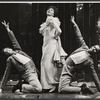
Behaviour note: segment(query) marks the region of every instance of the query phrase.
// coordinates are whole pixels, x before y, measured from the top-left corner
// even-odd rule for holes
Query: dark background
[[[58,9],[58,16],[61,22],[61,26],[62,32],[61,37],[62,45],[65,51],[69,54],[73,51],[78,47],[76,39],[74,35],[73,29],[71,23],[70,24],[70,19],[71,15],[74,15],[76,19],[76,21],[88,46],[90,47],[95,44],[100,44],[100,35],[99,30],[96,25],[97,25],[98,18],[100,17],[100,4],[94,3],[83,3],[85,4],[79,3],[36,3],[0,3],[0,22],[2,21],[5,20],[10,23],[10,29],[13,30],[14,33],[17,39],[23,50],[24,51],[32,57],[34,62],[35,63],[38,70],[40,71],[40,62],[42,54],[42,48],[43,40],[42,42],[43,37],[40,35],[38,29],[39,31],[40,24],[44,22],[46,18],[46,11],[48,7],[52,5],[57,7]],[[9,47],[13,48],[9,38],[5,28],[4,27],[1,23],[0,24],[0,50],[1,52],[2,48]],[[6,57],[1,54],[0,55],[0,79],[1,79],[5,70],[6,66]],[[95,68],[98,73],[99,71],[99,59],[100,59],[99,55],[94,57],[95,65],[96,66]],[[15,71],[13,70],[10,78],[14,80],[18,78],[15,77],[15,75],[17,75]],[[90,77],[89,76],[87,80],[90,79],[91,75]]]

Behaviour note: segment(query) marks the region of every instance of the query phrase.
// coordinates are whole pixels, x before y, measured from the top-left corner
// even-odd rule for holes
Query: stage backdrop
[[[97,44],[99,44],[98,32],[96,33],[97,28],[95,26],[99,15],[99,11],[97,11],[99,4],[91,4],[87,3],[83,4],[67,3],[0,3],[0,22],[5,20],[10,23],[10,29],[13,30],[14,33],[21,46],[23,51],[24,51],[32,57],[37,68],[40,72],[40,64],[42,52],[42,48],[43,38],[41,34],[39,34],[39,30],[40,24],[44,22],[46,18],[46,11],[49,6],[56,6],[58,9],[58,16],[61,22],[61,25],[62,33],[60,37],[61,37],[62,45],[65,51],[69,54],[73,51],[78,47],[77,43],[70,20],[71,15],[74,15],[76,19],[75,19],[79,27],[82,32],[82,36],[83,35],[86,42],[89,47],[92,45]],[[11,47],[12,49],[12,45],[9,38],[7,33],[3,25],[0,23],[0,46],[0,50],[5,47]],[[6,57],[1,54],[0,55],[0,68],[1,66],[0,73],[0,79],[1,79],[5,70],[6,66]],[[15,80],[18,78],[14,77],[17,75],[15,71],[13,70],[11,75],[10,78],[11,79]],[[98,59],[97,55],[95,60],[97,63],[97,57]],[[98,68],[96,65],[96,69],[98,70]]]

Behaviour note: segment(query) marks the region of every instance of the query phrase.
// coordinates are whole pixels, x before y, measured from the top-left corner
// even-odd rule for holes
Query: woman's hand
[[[46,20],[47,25],[54,23],[53,22],[53,17],[51,15],[50,17],[48,16]]]
[[[58,37],[52,36],[50,37],[53,39],[59,40],[58,39]]]

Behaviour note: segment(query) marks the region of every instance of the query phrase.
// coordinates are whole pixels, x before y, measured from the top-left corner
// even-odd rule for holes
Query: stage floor
[[[56,100],[61,99],[85,99],[83,98],[87,99],[91,99],[92,98],[93,99],[100,98],[100,94],[98,93],[97,92],[96,88],[92,88],[93,91],[95,91],[95,94],[93,95],[89,95],[88,93],[88,95],[74,94],[67,94],[53,93],[36,93],[38,94],[30,93],[22,93],[24,94],[12,93],[11,91],[11,87],[8,87],[4,89],[2,93],[0,93],[0,99],[4,99],[2,100],[7,99],[44,99],[42,100],[47,99],[45,100],[50,99],[58,99]]]
[[[0,96],[0,100],[1,98],[4,99],[23,99],[21,98],[26,99],[85,99],[83,98],[87,99],[91,99],[92,98],[93,99],[100,98],[100,94],[97,94],[97,93],[93,95],[87,95],[73,94],[67,94],[53,93],[47,93],[33,94],[29,93],[25,94],[27,93],[22,94],[18,95],[20,94],[17,94],[5,91],[6,92],[1,93]]]
[[[85,99],[83,98],[87,99],[91,98],[90,99],[92,98],[95,99],[96,98],[100,98],[100,94],[96,92],[98,91],[97,90],[93,82],[85,82],[91,89],[94,93],[93,95],[89,95],[88,93],[88,95],[74,94],[68,94],[62,93],[64,94],[58,93],[36,93],[38,94],[32,93],[22,93],[24,94],[13,93],[11,92],[12,86],[16,84],[18,81],[8,81],[2,93],[0,93],[0,99],[4,99],[2,100],[7,99],[47,99],[45,100],[50,99],[58,99],[56,100],[61,99]],[[76,83],[78,82],[73,82],[72,85],[80,86],[84,83],[82,82],[80,82]]]

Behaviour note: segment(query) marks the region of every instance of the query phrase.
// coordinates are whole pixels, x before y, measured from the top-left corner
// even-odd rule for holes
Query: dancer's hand
[[[49,24],[53,23],[53,17],[51,15],[50,17],[48,16],[46,20],[46,23]]]
[[[76,25],[76,23],[74,19],[75,19],[74,16],[71,16],[71,19],[70,19],[73,24]]]
[[[9,23],[10,22],[6,23],[5,19],[4,22],[1,22],[5,27],[7,30],[8,31],[10,31],[9,27]]]

